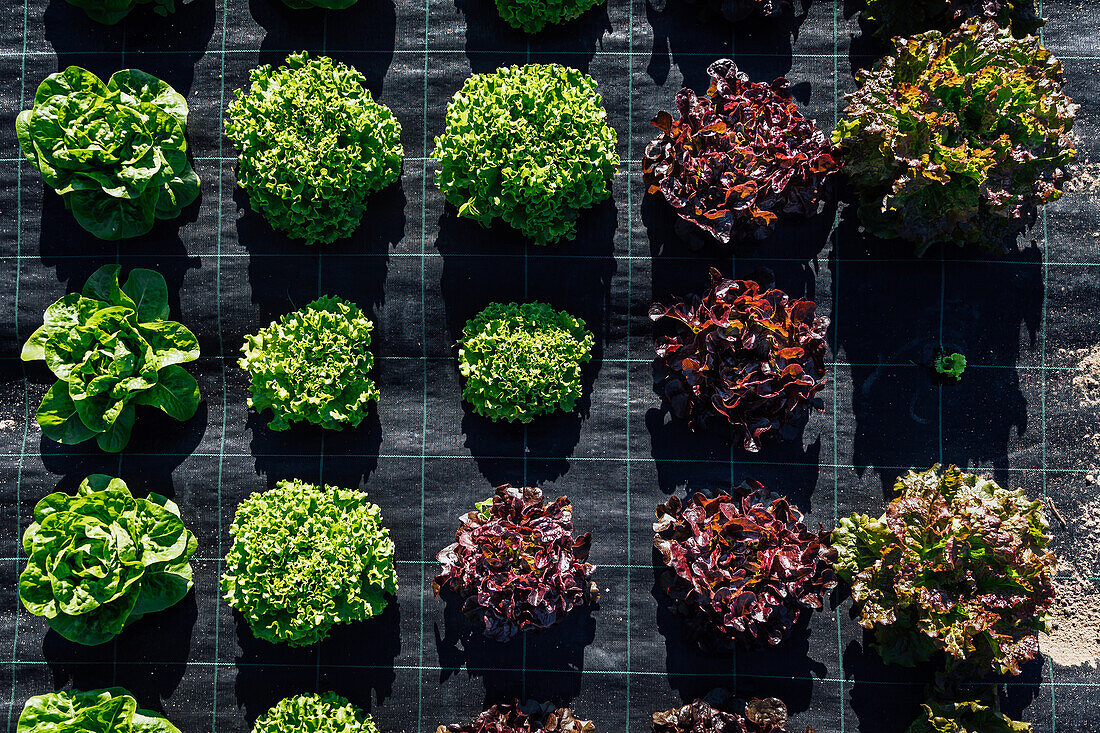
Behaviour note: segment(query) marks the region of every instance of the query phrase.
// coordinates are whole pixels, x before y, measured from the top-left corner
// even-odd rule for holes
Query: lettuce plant
[[[197,382],[180,364],[193,361],[200,355],[196,337],[180,323],[168,320],[169,310],[167,288],[163,277],[152,270],[134,268],[120,287],[118,265],[105,265],[92,274],[81,292],[65,295],[45,310],[44,323],[29,337],[20,354],[23,361],[44,360],[58,380],[46,393],[35,416],[46,437],[65,444],[76,444],[95,438],[102,451],[120,452],[129,441],[138,405],[154,406],[177,420],[186,421],[195,414],[200,398]]]
[[[18,720],[15,733],[180,733],[179,729],[157,712],[138,708],[135,698],[124,688],[115,687],[88,691],[60,691],[34,696],[28,699]]]
[[[48,495],[35,506],[33,522],[23,534],[23,547],[28,562],[19,579],[18,594],[28,612],[46,618],[51,628],[70,641],[86,645],[101,644],[113,638],[127,626],[145,615],[166,609],[181,600],[193,585],[189,560],[197,548],[197,540],[182,522],[178,507],[166,497],[152,492],[147,498],[134,498],[123,480],[95,473],[81,483],[75,496],[60,492]]]
[[[381,614],[398,588],[394,563],[395,546],[382,522],[379,507],[368,502],[365,493],[331,486],[314,486],[298,480],[283,480],[272,490],[252,494],[239,505],[229,533],[235,539],[226,557],[221,587],[228,604],[241,613],[257,638],[272,642],[284,642],[292,646],[307,646],[325,639],[333,625],[355,622]]]
[[[966,358],[963,354],[956,352],[942,352],[937,354],[932,364],[933,371],[937,378],[951,384],[957,383],[960,381],[967,364]]]
[[[175,218],[199,196],[199,180],[188,160],[185,133],[188,109],[185,99],[164,81],[137,69],[118,70],[105,85],[96,75],[75,65],[47,77],[37,88],[32,108],[21,112],[16,119],[16,131],[21,150],[86,231],[104,240],[115,240],[143,235],[151,230],[155,221]]]
[[[737,645],[751,647],[780,644],[805,612],[822,608],[824,596],[837,585],[833,566],[837,553],[805,526],[802,514],[783,497],[767,503],[767,489],[752,480],[735,488],[733,494],[721,493],[709,498],[698,492],[683,502],[675,495],[656,509],[654,545],[666,567],[658,577],[658,583],[669,599],[671,611],[685,620],[689,636],[705,648],[727,649]]]
[[[652,733],[787,733],[788,712],[784,703],[776,698],[749,700],[740,713],[730,712],[715,707],[706,699],[699,699],[680,707],[654,713],[652,717]],[[805,733],[813,733],[813,728],[807,728]]]
[[[259,411],[270,409],[274,416],[268,426],[274,430],[285,430],[294,422],[305,422],[336,430],[359,425],[366,416],[369,404],[379,398],[379,393],[369,373],[374,364],[370,350],[372,323],[355,304],[334,296],[325,296],[292,313],[285,315],[255,335],[247,335],[239,365],[251,375],[249,406]]]
[[[1033,36],[1017,39],[992,21],[969,20],[948,36],[936,31],[894,41],[894,49],[871,70],[858,72],[859,89],[848,97],[847,111],[832,134],[845,155],[847,175],[859,195],[859,217],[874,236],[909,240],[920,255],[934,243],[975,244],[995,252],[1004,251],[1007,239],[1019,233],[1036,215],[1037,207],[1061,197],[1060,187],[1076,154],[1070,132],[1078,107],[1064,94],[1062,66]]]
[[[343,697],[331,692],[320,694],[302,694],[283,699],[256,720],[251,733],[378,733],[378,729],[369,715]]]
[[[528,423],[536,417],[558,411],[572,412],[582,395],[581,365],[590,361],[594,339],[582,320],[538,302],[522,304],[491,304],[465,325],[459,347],[459,370],[464,379],[463,398],[471,404],[475,412],[490,419]]]
[[[549,25],[562,24],[577,18],[596,5],[601,0],[495,0],[497,9],[502,19],[513,27],[530,34],[537,33]]]
[[[435,733],[533,733],[538,730],[544,733],[594,733],[595,727],[591,721],[577,719],[569,708],[555,708],[552,704],[529,702],[523,704],[515,703],[496,704],[484,711],[470,724],[439,725]]]
[[[276,230],[310,245],[327,244],[351,235],[359,226],[370,194],[394,183],[399,179],[404,152],[400,142],[401,125],[387,107],[373,100],[363,75],[353,68],[324,56],[313,59],[305,51],[289,55],[284,66],[261,65],[250,72],[251,88],[238,90],[228,109],[225,132],[239,152],[238,184],[248,192],[251,208],[265,217]]]
[[[730,59],[720,59],[708,67],[711,82],[706,96],[698,97],[692,89],[682,88],[675,98],[679,120],[663,109],[651,123],[662,132],[646,148],[642,166],[643,178],[650,194],[660,194],[692,230],[704,232],[725,245],[740,238],[766,238],[780,214],[812,215],[820,209],[826,180],[841,167],[839,153],[813,121],[800,114],[791,96],[788,81],[782,77],[769,84],[753,83]]]
[[[97,22],[109,25],[114,25],[127,16],[137,5],[152,4],[154,13],[164,18],[175,10],[175,0],[67,0],[70,4],[83,9],[89,18]]]
[[[970,18],[993,18],[1002,25],[1010,26],[1016,35],[1021,36],[1034,32],[1044,24],[1036,5],[1036,0],[866,0],[866,6],[862,11],[862,19],[872,26],[875,35],[885,40],[900,36],[908,36],[930,30],[950,31]]]
[[[842,519],[831,537],[838,552],[837,576],[850,583],[861,626],[874,631],[875,643],[884,662],[912,666],[942,651],[953,668],[966,664],[981,673],[992,669],[1018,675],[1021,665],[1038,654],[1038,632],[1049,630],[1048,614],[1053,602],[1055,557],[1045,549],[1051,540],[1040,502],[1029,500],[1021,490],[1004,490],[993,481],[952,467],[942,470],[938,465],[926,471],[907,473],[894,486],[898,493],[878,520],[861,514]]]
[[[500,219],[541,246],[576,236],[576,221],[582,211],[610,197],[609,182],[619,161],[615,151],[616,133],[608,124],[594,80],[582,72],[559,65],[528,64],[471,76],[447,106],[445,134],[436,138],[435,156],[439,161],[435,182],[461,217],[471,218],[488,227],[494,219]]]
[[[590,532],[574,538],[571,505],[567,498],[560,497],[550,504],[544,504],[542,490],[532,487],[518,488],[507,485],[497,488],[493,497],[475,505],[475,510],[462,516],[455,542],[437,553],[443,571],[433,579],[433,590],[437,596],[445,589],[454,593],[462,600],[462,612],[481,627],[488,638],[503,642],[511,639],[523,630],[549,628],[576,608],[597,601],[600,593],[591,578],[596,568],[588,561],[591,539]]]
[[[989,692],[978,699],[959,702],[953,701],[932,700],[921,705],[921,716],[909,726],[906,733],[1029,733],[1033,730],[1030,724],[1014,721],[997,710],[996,701],[996,688],[990,688]]]
[[[674,332],[657,338],[655,349],[662,372],[656,390],[666,399],[673,416],[688,420],[692,430],[702,430],[714,422],[728,427],[750,452],[759,450],[762,439],[771,436],[793,437],[806,419],[810,408],[823,409],[818,394],[826,380],[825,363],[827,318],[817,315],[815,302],[791,299],[780,290],[761,291],[757,282],[725,279],[712,267],[710,289],[704,297],[693,296],[669,306],[656,304],[649,310],[652,321],[671,323]]]

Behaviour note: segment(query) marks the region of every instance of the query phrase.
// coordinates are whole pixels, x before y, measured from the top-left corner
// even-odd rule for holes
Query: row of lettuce
[[[687,637],[707,652],[781,646],[842,582],[884,663],[908,666],[931,662],[940,668],[932,698],[909,732],[949,730],[989,733],[1031,730],[996,711],[994,689],[973,683],[992,673],[1015,675],[1039,653],[1038,634],[1048,629],[1056,561],[1040,503],[982,476],[937,466],[901,477],[893,499],[879,518],[858,514],[842,519],[832,532],[812,532],[797,507],[751,480],[729,491],[670,498],[656,508],[653,543],[659,563],[658,597],[682,622]],[[378,509],[361,491],[285,479],[269,490],[252,494],[237,507],[221,580],[221,593],[259,640],[306,647],[323,641],[333,627],[378,617],[396,594],[395,545]],[[95,474],[82,481],[75,496],[59,491],[40,500],[22,540],[27,561],[17,591],[24,606],[69,641],[91,645],[108,642],[137,620],[177,604],[193,587],[192,557],[198,544],[173,501],[155,493],[135,498],[121,479]],[[595,608],[600,596],[591,559],[592,534],[575,534],[569,498],[546,501],[540,488],[503,486],[460,518],[455,541],[438,552],[440,571],[432,582],[433,593],[455,604],[486,638],[504,643],[525,632],[543,633],[582,608]],[[19,731],[69,730],[92,708],[135,711],[134,700],[118,689],[85,693],[57,692],[28,701]],[[785,731],[786,713],[778,700],[752,701],[739,712],[711,708],[712,699],[654,716],[655,731],[696,730],[695,716],[731,716],[742,723],[722,730]],[[347,701],[331,695],[285,700],[258,722],[256,730],[360,731],[332,721],[329,706],[347,706]],[[263,725],[264,720],[286,715],[319,716],[318,727]],[[510,727],[523,730],[521,709],[504,707],[485,714],[518,716]],[[351,707],[335,720],[357,720],[365,731],[371,724]],[[940,718],[955,721],[956,728],[937,727]],[[557,710],[559,725],[572,714]]]
[[[713,63],[705,95],[684,88],[676,95],[676,115],[661,110],[652,123],[660,130],[641,161],[644,184],[676,212],[685,239],[729,244],[767,237],[781,217],[817,214],[836,187],[832,181],[842,169],[856,196],[862,226],[880,238],[908,240],[919,254],[937,243],[972,244],[1001,253],[1035,217],[1038,207],[1059,197],[1075,153],[1070,129],[1078,108],[1064,93],[1062,65],[1032,35],[1018,38],[991,18],[971,18],[951,32],[931,31],[898,40],[872,70],[858,72],[859,85],[830,139],[798,110],[786,79],[754,83],[728,59]],[[576,237],[580,212],[607,198],[619,160],[616,139],[592,77],[565,66],[531,64],[471,76],[447,106],[445,132],[434,141],[435,182],[457,214],[487,226],[500,221],[535,244],[547,245]],[[279,232],[308,244],[326,244],[351,235],[360,226],[370,194],[397,182],[402,168],[401,126],[390,110],[372,99],[359,72],[341,63],[302,52],[290,55],[282,67],[259,66],[229,106],[224,131],[238,151],[237,179],[253,207]],[[21,149],[88,232],[109,240],[145,235],[159,219],[173,219],[198,196],[200,182],[187,157],[185,99],[164,82],[136,69],[116,72],[107,83],[80,67],[70,67],[42,81],[31,108],[18,115],[17,130]]]

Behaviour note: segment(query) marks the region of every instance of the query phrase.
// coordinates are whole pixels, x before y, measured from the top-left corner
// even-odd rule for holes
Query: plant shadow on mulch
[[[587,73],[596,50],[604,35],[612,30],[605,2],[601,2],[577,18],[561,25],[549,25],[537,34],[528,34],[511,26],[501,18],[493,0],[455,0],[455,6],[464,15],[466,23],[465,42],[465,54],[474,73],[490,73],[501,67],[531,63],[558,63],[576,68]]]
[[[194,78],[194,65],[205,53],[215,25],[215,3],[208,0],[177,1],[175,11],[166,18],[154,13],[151,5],[137,5],[131,13],[116,25],[105,25],[89,19],[83,10],[63,0],[50,0],[43,17],[45,37],[57,55],[59,70],[71,65],[81,66],[97,74],[106,82],[111,74],[121,68],[119,59],[124,59],[126,68],[139,68],[165,81],[186,98],[189,94]],[[162,53],[167,48],[173,49],[173,53]]]
[[[396,599],[392,599],[382,614],[366,621],[334,627],[327,638],[315,646],[297,648],[256,639],[239,612],[233,611],[238,643],[241,653],[236,662],[235,694],[250,724],[283,698],[307,692],[334,691],[366,711],[390,697],[395,679],[394,662],[400,652],[400,610]]]
[[[521,633],[511,640],[503,643],[486,638],[480,628],[462,614],[460,598],[450,591],[445,591],[444,629],[442,635],[437,624],[434,631],[441,669],[440,676],[441,683],[464,669],[469,677],[481,676],[485,689],[484,706],[516,699],[532,699],[566,705],[580,693],[586,647],[595,639],[596,623],[593,612],[598,608],[598,604],[589,604],[573,612],[549,629]]]
[[[464,400],[462,426],[466,444],[484,477],[494,486],[506,483],[534,485],[561,477],[569,468],[568,460],[578,443],[582,424],[590,410],[592,387],[602,365],[604,346],[610,325],[610,288],[617,266],[612,254],[617,212],[611,198],[580,215],[577,238],[544,247],[528,244],[520,234],[501,224],[486,230],[475,222],[458,218],[449,203],[440,219],[436,246],[443,259],[440,287],[446,311],[447,337],[452,344],[460,340],[464,324],[492,302],[544,302],[582,319],[595,338],[591,361],[582,366],[582,396],[574,412],[545,415],[526,425],[494,422],[473,412]]]
[[[319,8],[293,9],[283,3],[266,0],[249,0],[249,10],[254,19],[267,31],[260,45],[259,64],[283,65],[290,49],[308,49],[312,56],[323,54],[354,67],[365,77],[367,86],[375,100],[379,98],[385,76],[393,61],[396,33],[396,10],[393,0],[359,0],[349,8],[331,11]]]
[[[751,650],[739,648],[735,652],[705,651],[687,633],[684,622],[668,609],[669,598],[660,587],[658,578],[666,568],[655,549],[653,555],[654,582],[651,591],[657,607],[656,620],[658,633],[664,638],[666,647],[665,668],[669,684],[686,702],[703,697],[713,689],[729,686],[731,678],[736,679],[738,697],[747,699],[757,697],[780,697],[792,713],[802,712],[810,706],[814,678],[826,676],[828,668],[808,657],[812,633],[809,623],[811,614],[806,612],[792,630],[790,636],[777,646]]]
[[[1034,244],[999,257],[970,248],[930,249],[923,259],[916,259],[908,242],[880,240],[860,232],[854,206],[844,210],[830,264],[834,291],[829,340],[838,358],[850,363],[855,424],[853,463],[861,473],[874,464],[887,496],[901,467],[923,468],[939,461],[965,466],[992,464],[996,481],[1008,485],[1009,441],[1028,432],[1027,404],[1016,367],[1021,348],[1021,325],[1026,329],[1031,349],[1036,349],[1043,302],[1042,254]],[[967,355],[968,369],[959,385],[941,387],[933,384],[927,367],[939,347]]]
[[[43,643],[43,654],[51,672],[55,689],[69,688],[91,690],[112,686],[124,687],[145,707],[158,705],[160,700],[171,697],[184,676],[191,646],[191,641],[198,614],[195,591],[191,590],[180,602],[169,608],[139,619],[113,640],[97,646],[86,646],[69,641],[53,630],[47,631]],[[110,670],[110,676],[104,677],[104,670]]]
[[[808,16],[811,0],[795,0],[796,11],[768,20],[753,16],[741,21],[730,23],[718,12],[703,7],[705,2],[695,4],[680,0],[655,1],[646,2],[646,17],[653,30],[653,47],[646,73],[660,86],[666,82],[673,63],[677,66],[683,78],[683,85],[703,95],[710,83],[705,69],[716,59],[732,57],[737,64],[753,81],[768,82],[789,72],[792,66],[792,41],[798,37],[799,29]]]

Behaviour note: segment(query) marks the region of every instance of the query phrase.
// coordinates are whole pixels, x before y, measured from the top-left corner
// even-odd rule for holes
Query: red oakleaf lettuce
[[[518,488],[506,485],[497,488],[494,497],[478,504],[476,510],[463,515],[455,541],[437,554],[443,570],[433,581],[433,590],[437,596],[446,588],[463,599],[462,611],[471,620],[482,625],[485,636],[501,642],[508,641],[524,629],[548,629],[575,608],[598,600],[599,592],[591,577],[596,567],[588,562],[591,539],[590,532],[574,538],[570,502],[564,496],[544,505],[542,490],[532,487]]]
[[[1051,539],[1040,502],[1029,500],[1021,490],[1005,490],[990,479],[967,473],[953,466],[941,471],[938,465],[921,473],[911,471],[894,485],[899,494],[878,520],[861,514],[843,519],[831,536],[838,553],[837,576],[851,583],[861,625],[874,631],[876,645],[884,661],[910,666],[929,659],[937,651],[945,653],[954,666],[963,662],[982,672],[992,669],[1018,675],[1020,665],[1038,655],[1038,632],[1049,629],[1048,614],[1054,599],[1053,573],[1057,561],[1045,548]]]
[[[545,733],[594,733],[595,727],[592,721],[576,719],[569,708],[555,708],[551,703],[540,704],[530,701],[521,705],[517,702],[509,704],[495,704],[480,714],[472,723],[443,725],[438,727],[436,733],[527,733],[533,731],[541,731]]]
[[[655,304],[650,311],[651,320],[671,322],[675,328],[673,335],[658,337],[654,348],[663,367],[655,389],[667,400],[673,416],[689,420],[692,430],[704,429],[709,422],[727,423],[749,452],[759,450],[761,439],[772,434],[792,438],[807,418],[811,406],[822,410],[821,400],[815,397],[826,382],[825,366],[827,317],[817,316],[815,302],[791,299],[780,290],[762,291],[757,282],[726,279],[712,267],[710,291],[703,297],[690,296],[686,301],[669,306]]]
[[[684,503],[675,495],[656,509],[654,546],[667,567],[657,579],[671,602],[670,609],[685,620],[690,636],[705,648],[730,649],[736,642],[746,646],[777,645],[787,636],[805,610],[821,609],[825,594],[837,585],[833,567],[837,553],[805,526],[801,512],[783,497],[766,504],[768,492],[759,482],[749,481],[734,489],[734,494],[721,493],[711,499],[698,492]]]
[[[791,97],[787,80],[781,77],[769,84],[751,82],[730,59],[720,59],[707,68],[712,80],[706,96],[701,97],[684,87],[676,96],[679,120],[666,111],[659,112],[652,123],[662,133],[647,146],[643,162],[643,180],[651,194],[660,193],[683,220],[725,244],[744,237],[766,238],[780,214],[810,215],[818,211],[826,180],[842,166],[839,152],[812,120],[802,117]]]
[[[652,714],[652,733],[787,733],[788,713],[785,704],[777,698],[755,699],[745,703],[740,713],[730,712],[714,707],[718,702],[712,699],[713,693],[705,699],[699,699],[680,707]],[[813,733],[813,728],[807,728],[805,733]]]

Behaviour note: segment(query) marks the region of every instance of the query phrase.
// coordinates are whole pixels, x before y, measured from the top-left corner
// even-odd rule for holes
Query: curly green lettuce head
[[[46,78],[38,87],[32,108],[17,115],[16,133],[22,151],[50,187],[54,189],[82,227],[100,239],[115,240],[148,234],[156,220],[176,218],[199,194],[199,180],[188,161],[185,129],[188,111],[186,100],[164,81],[136,69],[117,71],[105,85],[96,75],[80,67],[71,66]]]
[[[197,360],[200,348],[194,334],[178,322],[167,320],[169,311],[167,287],[163,277],[150,269],[133,268],[124,284],[119,284],[120,265],[105,265],[92,274],[81,292],[64,296],[46,309],[43,325],[30,336],[21,353],[22,361],[44,360],[58,380],[46,393],[37,412],[37,420],[47,438],[66,444],[76,444],[95,438],[100,449],[110,452],[121,451],[129,441],[138,405],[154,406],[181,422],[195,415],[200,399],[197,381],[179,364]]]
[[[860,514],[841,520],[831,539],[839,554],[835,565],[838,577],[850,583],[862,626],[874,631],[876,645],[885,662],[911,666],[942,651],[954,665],[966,664],[980,673],[992,670],[1018,675],[1021,665],[1038,654],[1038,632],[1049,630],[1048,614],[1054,599],[1053,575],[1056,559],[1045,548],[1051,540],[1040,502],[1030,501],[1022,491],[1003,489],[992,480],[951,467],[942,470],[937,466],[923,472],[910,472],[894,486],[898,494],[878,520]]]
[[[598,4],[602,0],[495,0],[497,9],[502,19],[510,25],[527,33],[537,33],[549,25],[563,24],[579,17],[588,10]]]
[[[331,692],[320,694],[303,694],[283,699],[255,721],[252,733],[378,733],[378,729],[369,715],[343,697]]]
[[[457,208],[459,216],[475,219],[485,227],[498,218],[541,246],[576,236],[576,222],[580,212],[610,197],[609,182],[619,161],[615,150],[616,132],[608,125],[594,79],[579,71],[558,65],[532,65],[504,67],[492,73],[472,75],[447,106],[445,134],[436,138],[435,156],[440,164],[435,180],[447,201]]]
[[[583,321],[543,303],[492,303],[465,325],[459,347],[459,370],[464,379],[463,398],[470,403],[476,413],[494,420],[529,422],[536,417],[558,411],[572,412],[582,394],[581,366],[590,361],[594,338]]]
[[[373,366],[373,358],[369,349],[373,324],[356,305],[335,296],[325,296],[299,310],[284,316],[255,335],[247,335],[239,365],[251,374],[249,406],[261,411],[269,408],[274,414],[269,426],[272,430],[286,430],[293,422],[305,422],[340,431],[345,426],[356,427],[366,416],[370,403],[378,399],[379,393],[369,373]]]
[[[847,160],[845,170],[859,196],[859,213],[864,226],[874,235],[885,238],[901,237],[913,243],[919,255],[934,243],[975,244],[995,252],[1004,251],[1006,239],[1019,233],[1035,216],[1037,207],[1061,197],[1060,187],[1075,156],[1070,130],[1078,107],[1064,94],[1062,66],[1033,36],[1017,39],[992,21],[971,20],[948,36],[936,31],[894,41],[894,50],[871,70],[858,72],[859,89],[848,97],[847,111],[832,134]]]
[[[28,699],[19,718],[15,733],[180,733],[179,729],[157,712],[138,708],[135,698],[126,689],[115,687],[88,691],[60,691],[32,697]]]
[[[18,593],[23,604],[31,614],[46,618],[51,628],[68,640],[87,645],[103,644],[145,614],[166,609],[182,599],[192,586],[192,569],[188,561],[198,547],[196,537],[183,525],[177,505],[155,492],[144,498],[134,498],[122,480],[95,473],[82,481],[75,496],[59,492],[44,497],[35,507],[34,520],[22,537],[28,564],[19,578]]]
[[[228,110],[224,131],[239,152],[238,184],[248,192],[250,205],[276,229],[309,245],[326,244],[351,235],[359,226],[370,194],[398,180],[404,152],[400,142],[401,125],[387,107],[373,100],[363,75],[353,68],[324,56],[311,59],[306,51],[289,55],[284,66],[261,65],[250,72],[250,89],[239,89]]]
[[[1021,36],[1035,32],[1044,24],[1037,7],[1036,0],[866,0],[866,6],[862,11],[862,19],[871,25],[875,35],[885,40],[900,36],[907,36],[930,30],[948,31],[956,27],[963,21],[970,18],[990,18],[1005,26],[1010,26],[1016,35]]]
[[[257,638],[297,646],[311,645],[326,638],[332,626],[363,620],[382,613],[398,586],[394,563],[395,546],[381,520],[380,507],[368,502],[365,493],[331,486],[316,486],[297,480],[280,481],[274,489],[252,495],[239,505],[229,532],[235,539],[227,555],[220,586],[229,605],[240,612]]]

